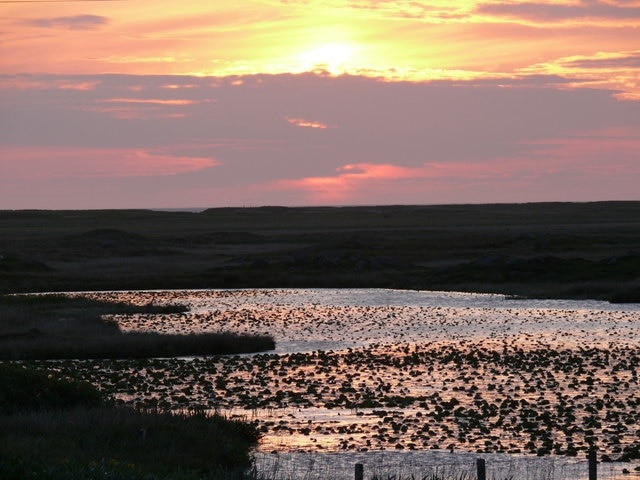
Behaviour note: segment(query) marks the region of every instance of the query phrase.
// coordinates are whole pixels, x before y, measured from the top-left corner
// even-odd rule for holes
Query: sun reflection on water
[[[278,349],[262,354],[186,359],[162,359],[141,361],[124,369],[120,362],[62,364],[59,368],[71,368],[126,403],[163,408],[207,408],[256,422],[263,433],[260,454],[307,452],[465,452],[477,454],[556,455],[580,458],[590,445],[597,445],[601,453],[615,459],[640,448],[640,392],[637,372],[640,366],[640,312],[637,305],[617,307],[599,303],[506,301],[503,297],[459,294],[421,296],[417,293],[374,290],[255,290],[243,291],[122,292],[84,294],[100,298],[139,303],[186,303],[192,310],[185,314],[115,316],[123,330],[150,330],[174,333],[225,331],[274,335]]]

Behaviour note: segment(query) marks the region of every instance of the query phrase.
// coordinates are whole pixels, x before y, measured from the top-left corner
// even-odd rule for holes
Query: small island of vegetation
[[[150,332],[131,332],[123,333],[115,322],[103,319],[103,315],[141,313],[154,314],[183,312],[187,308],[179,305],[145,305],[141,306],[95,300],[84,297],[57,294],[53,295],[10,295],[0,296],[0,360],[52,359],[125,358],[146,358],[213,355],[258,352],[275,348],[273,337],[243,335],[225,332],[182,335],[173,335]]]

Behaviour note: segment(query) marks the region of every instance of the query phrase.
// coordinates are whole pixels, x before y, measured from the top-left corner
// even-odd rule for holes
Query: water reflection
[[[186,314],[121,316],[116,318],[124,330],[152,330],[175,333],[211,331],[269,334],[276,338],[277,348],[274,353],[214,358],[150,360],[133,365],[126,362],[63,363],[59,368],[74,370],[124,401],[141,405],[166,408],[208,407],[256,421],[265,435],[258,456],[266,462],[274,455],[280,460],[314,452],[367,455],[369,462],[379,457],[370,452],[411,452],[411,459],[430,458],[451,450],[459,460],[471,455],[506,455],[513,463],[522,454],[567,456],[571,460],[548,463],[557,475],[536,478],[584,478],[565,471],[593,445],[614,460],[638,451],[640,439],[640,391],[637,373],[640,366],[640,305],[613,305],[601,302],[511,300],[499,295],[361,289],[333,290],[261,290],[89,293],[85,295],[137,303],[185,303],[192,309]]]

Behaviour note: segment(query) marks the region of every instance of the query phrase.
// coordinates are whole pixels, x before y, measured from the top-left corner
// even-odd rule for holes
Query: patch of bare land
[[[77,290],[260,287],[380,287],[491,292],[530,297],[593,298],[617,301],[640,301],[640,202],[596,202],[429,206],[216,208],[197,213],[138,210],[68,211],[0,211],[0,292],[66,291]]]

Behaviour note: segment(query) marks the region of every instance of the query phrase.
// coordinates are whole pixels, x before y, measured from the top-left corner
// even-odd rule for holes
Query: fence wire
[[[303,452],[269,453],[257,452],[254,457],[254,467],[249,478],[259,480],[354,480],[355,465],[359,463],[363,464],[364,480],[476,480],[477,467],[476,462],[478,458],[484,458],[486,463],[486,480],[589,480],[587,458],[547,457],[537,457],[497,454],[452,453],[437,451],[427,452],[381,452],[309,453]],[[639,464],[599,463],[597,480],[640,480],[640,471],[634,469]]]

